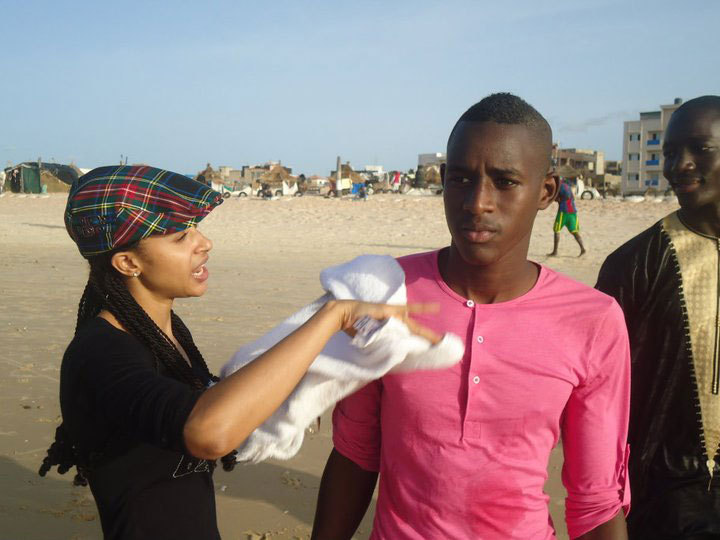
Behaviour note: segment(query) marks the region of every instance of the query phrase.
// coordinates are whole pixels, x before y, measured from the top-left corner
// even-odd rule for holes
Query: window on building
[[[638,153],[629,153],[628,156],[629,161],[635,161],[640,159],[640,154]]]
[[[640,133],[630,133],[629,136],[629,141],[639,141],[640,139]]]

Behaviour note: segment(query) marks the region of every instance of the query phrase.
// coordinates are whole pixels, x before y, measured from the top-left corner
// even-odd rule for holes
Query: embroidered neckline
[[[676,215],[681,224],[692,233],[711,240],[720,242],[720,237],[715,236],[706,234],[698,231],[689,226],[686,222],[682,217],[679,211],[676,211]]]

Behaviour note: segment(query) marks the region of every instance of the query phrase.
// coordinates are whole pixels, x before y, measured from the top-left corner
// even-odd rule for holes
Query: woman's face
[[[139,284],[155,297],[169,299],[201,296],[206,292],[209,273],[206,267],[212,245],[210,240],[194,227],[182,231],[164,235],[153,235],[141,241],[135,250],[139,276],[131,278],[139,280]]]

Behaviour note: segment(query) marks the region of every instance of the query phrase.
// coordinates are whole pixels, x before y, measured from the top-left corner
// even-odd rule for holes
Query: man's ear
[[[559,179],[555,174],[554,168],[549,168],[543,179],[538,207],[540,210],[544,210],[552,204],[558,196],[560,184]]]
[[[129,277],[137,277],[142,271],[141,265],[136,254],[132,251],[121,251],[114,254],[111,259],[111,266],[122,275]]]
[[[442,187],[444,188],[445,177],[446,165],[447,164],[443,163],[440,165],[440,169],[441,183]]]

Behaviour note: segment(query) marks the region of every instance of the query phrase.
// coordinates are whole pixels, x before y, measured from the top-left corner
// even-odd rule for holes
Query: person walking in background
[[[631,448],[630,477],[633,490],[633,508],[628,521],[629,536],[635,540],[720,540],[720,469],[718,462],[720,434],[720,251],[720,96],[712,94],[687,101],[672,114],[663,141],[664,175],[677,196],[680,208],[630,240],[608,256],[601,268],[596,287],[615,298],[623,309],[628,328],[631,348],[632,384],[629,440]]]
[[[577,209],[571,187],[563,180],[559,176],[554,175],[560,185],[556,201],[558,202],[558,211],[553,225],[554,237],[554,244],[553,251],[547,256],[557,256],[561,230],[565,226],[576,240],[581,250],[579,256],[583,256],[586,252],[582,239],[579,232],[579,225],[577,213]]]

